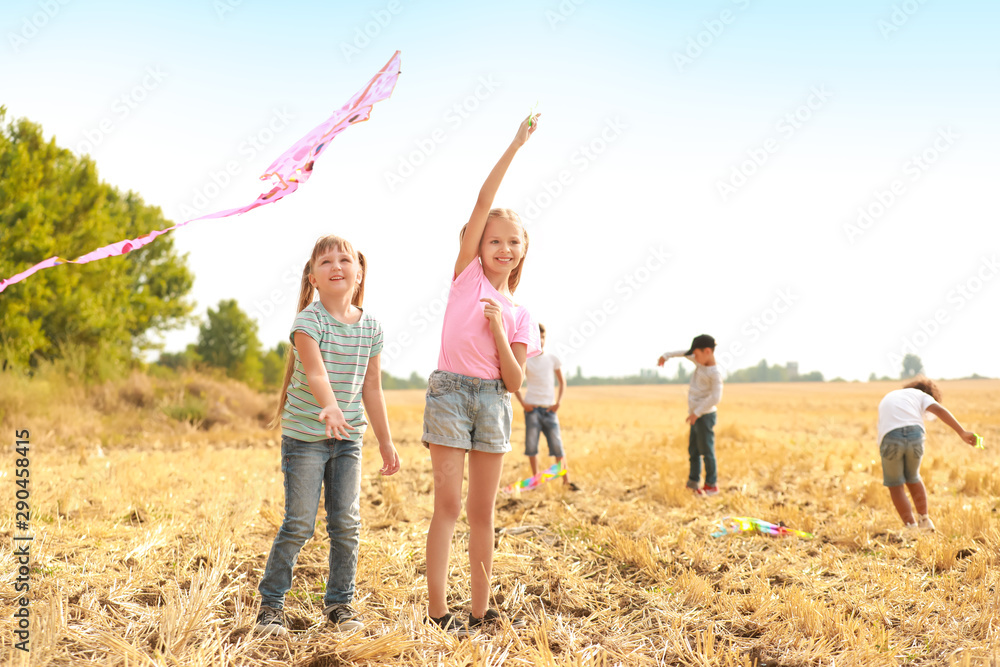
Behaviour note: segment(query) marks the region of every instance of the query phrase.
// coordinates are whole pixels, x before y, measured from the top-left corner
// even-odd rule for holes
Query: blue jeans
[[[698,488],[701,470],[701,459],[704,459],[705,475],[705,486],[713,487],[717,485],[717,475],[714,445],[714,429],[717,413],[713,411],[705,414],[698,418],[690,428],[689,443],[690,471],[689,478],[687,485],[691,488]]]
[[[284,476],[285,516],[269,554],[264,574],[258,588],[262,598],[262,605],[282,610],[285,593],[291,588],[292,574],[300,549],[314,533],[321,491],[325,490],[325,507],[327,515],[327,531],[330,539],[329,572],[323,606],[351,602],[353,598],[359,546],[360,516],[361,442],[331,439],[305,443],[282,435],[282,471]]]
[[[557,414],[546,407],[536,406],[530,411],[525,411],[525,455],[530,457],[538,455],[540,433],[544,433],[548,447],[549,455],[556,458],[561,458],[565,456],[562,443],[559,423]]]

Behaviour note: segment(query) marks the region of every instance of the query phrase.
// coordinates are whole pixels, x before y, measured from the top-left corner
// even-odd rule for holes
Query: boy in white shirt
[[[658,366],[662,367],[667,359],[682,356],[694,362],[697,366],[691,378],[688,398],[689,414],[686,421],[690,426],[689,446],[690,472],[687,485],[695,494],[709,496],[718,495],[716,459],[714,444],[714,427],[716,422],[717,406],[722,396],[723,378],[714,358],[715,341],[712,336],[703,334],[695,337],[689,350],[665,353],[658,358]],[[705,466],[705,487],[699,488],[702,458]]]
[[[878,437],[883,470],[883,483],[888,489],[896,510],[907,528],[919,528],[930,531],[934,531],[934,525],[929,517],[926,491],[919,475],[919,469],[924,449],[923,414],[928,412],[937,417],[954,430],[962,440],[971,446],[976,444],[976,434],[964,429],[947,409],[939,403],[941,396],[940,391],[933,381],[919,377],[902,388],[889,392],[879,404]],[[915,520],[910,502],[905,493],[908,488],[920,521]]]
[[[525,392],[523,398],[519,389],[515,395],[525,411],[525,453],[529,459],[533,476],[538,474],[538,449],[540,433],[544,433],[550,455],[566,469],[565,456],[557,413],[567,384],[561,369],[561,362],[557,357],[544,351],[546,333],[544,325],[539,324],[542,353],[527,360],[526,368]],[[568,469],[563,478],[563,483],[571,490],[576,491],[580,487],[569,481]],[[558,383],[558,396],[554,392],[553,375]]]

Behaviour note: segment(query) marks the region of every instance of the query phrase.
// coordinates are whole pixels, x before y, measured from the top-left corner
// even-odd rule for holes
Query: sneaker
[[[565,486],[570,491],[576,492],[580,490],[580,487],[576,484],[572,482],[568,482]]]
[[[335,626],[337,631],[344,632],[354,631],[363,628],[364,624],[361,615],[349,604],[342,603],[330,605],[323,610],[323,615],[327,617],[328,621]]]
[[[284,623],[283,610],[261,605],[254,630],[261,634],[283,636],[288,633]]]
[[[922,530],[930,532],[934,532],[935,528],[934,524],[926,513],[923,515],[918,515],[918,521],[917,526]]]
[[[503,617],[496,609],[488,608],[483,617],[479,619],[470,613],[469,616],[468,627],[470,631],[474,631],[488,625],[500,623]],[[512,628],[517,629],[525,628],[528,624],[524,619],[517,617],[512,617],[508,619]]]
[[[440,617],[432,617],[428,615],[427,620],[429,624],[435,625],[443,631],[450,634],[461,637],[465,637],[470,634],[467,627],[460,620],[450,613],[447,613]]]
[[[714,496],[719,494],[719,490],[717,486],[706,486],[701,489],[701,493],[706,496]]]

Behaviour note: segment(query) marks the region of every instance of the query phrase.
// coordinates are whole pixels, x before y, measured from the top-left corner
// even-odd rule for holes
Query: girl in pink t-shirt
[[[512,412],[510,393],[521,387],[527,358],[540,353],[538,326],[527,311],[513,302],[529,240],[517,214],[508,209],[491,209],[496,192],[516,152],[538,128],[538,114],[524,119],[511,143],[485,181],[468,223],[460,231],[460,245],[444,319],[438,368],[429,378],[425,409],[423,441],[430,451],[434,476],[434,511],[428,533],[426,549],[429,620],[443,629],[460,634],[501,618],[499,612],[488,607],[494,540],[494,507],[505,453],[510,450]],[[469,546],[472,598],[469,620],[465,625],[449,613],[446,598],[446,581],[451,541],[462,504],[461,497],[466,451],[469,459],[469,478],[466,511],[470,527]]]

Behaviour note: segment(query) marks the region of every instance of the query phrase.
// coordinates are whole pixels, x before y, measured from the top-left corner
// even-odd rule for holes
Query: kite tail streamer
[[[813,539],[813,534],[806,532],[788,528],[782,525],[775,524],[751,517],[725,517],[718,525],[718,530],[712,533],[711,537],[720,537],[730,533],[747,532],[757,532],[774,536],[793,535],[806,539]]]
[[[505,493],[511,493],[518,489],[529,490],[533,489],[542,484],[551,480],[565,475],[567,471],[559,462],[549,468],[533,476],[507,486],[501,490]]]
[[[273,187],[246,206],[215,212],[182,222],[165,229],[152,231],[135,239],[127,239],[96,249],[73,260],[69,260],[54,256],[6,279],[0,279],[0,293],[10,285],[20,282],[41,270],[62,264],[82,264],[114,256],[122,255],[149,244],[159,236],[199,220],[227,217],[244,213],[260,206],[271,204],[293,193],[311,176],[315,160],[324,152],[333,138],[352,124],[368,120],[374,104],[389,97],[393,91],[400,73],[400,52],[396,51],[383,68],[339,110],[280,155],[260,178],[271,181]]]

